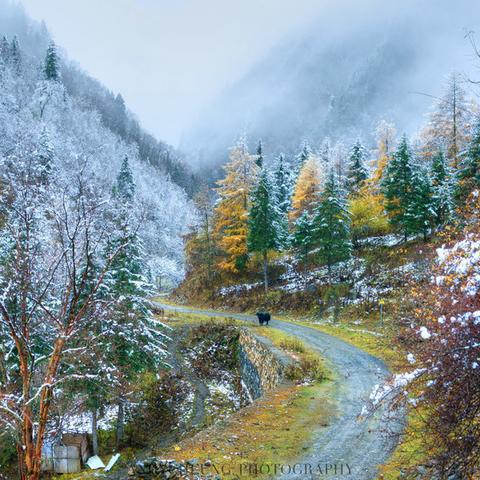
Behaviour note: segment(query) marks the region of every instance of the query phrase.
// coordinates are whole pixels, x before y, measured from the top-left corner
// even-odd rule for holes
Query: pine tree
[[[319,261],[327,265],[330,281],[331,279],[331,268],[334,263],[348,259],[351,253],[350,226],[350,217],[346,207],[346,202],[343,193],[337,184],[333,172],[331,172],[325,186],[324,190],[320,196],[318,205],[314,213],[313,223],[314,239],[315,246],[318,248],[318,257]]]
[[[327,137],[322,143],[321,148],[320,146],[319,157],[320,161],[328,168],[331,162],[332,153],[332,149],[330,139]]]
[[[458,174],[459,182],[458,188],[456,193],[459,203],[468,196],[469,193],[476,188],[480,188],[480,120],[478,120],[474,127],[472,137],[461,163]]]
[[[349,189],[350,193],[357,193],[364,183],[367,178],[368,178],[368,174],[364,164],[366,155],[365,148],[361,145],[360,141],[357,141],[353,146],[351,151],[350,158],[349,166],[347,176],[347,182]]]
[[[45,61],[44,73],[47,80],[58,81],[60,80],[59,61],[56,46],[54,42],[52,41],[49,46],[47,50]]]
[[[19,42],[17,36],[14,36],[11,43],[10,52],[10,62],[14,69],[17,75],[20,75],[21,71],[21,67],[22,61],[21,52]]]
[[[408,199],[408,205],[405,212],[405,227],[408,232],[412,234],[422,233],[425,242],[427,239],[428,233],[432,226],[435,216],[432,194],[432,187],[428,171],[420,166],[413,166],[412,170],[411,187],[411,192]]]
[[[312,153],[311,149],[307,141],[304,141],[303,145],[300,152],[296,157],[296,164],[295,171],[298,176],[299,173],[308,159]]]
[[[382,185],[383,191],[386,201],[385,207],[389,215],[391,224],[395,227],[399,228],[403,231],[405,240],[406,241],[408,237],[408,232],[406,214],[409,204],[412,191],[412,155],[405,135],[403,137],[400,144],[388,163],[385,169]]]
[[[280,215],[279,224],[279,232],[282,239],[283,246],[286,247],[289,240],[289,214],[291,209],[292,199],[292,191],[293,187],[292,182],[292,173],[286,168],[283,154],[279,155],[277,167],[274,173],[274,191],[276,204]]]
[[[245,140],[241,140],[231,151],[229,163],[224,166],[226,174],[225,178],[217,182],[218,186],[216,190],[219,198],[214,213],[214,231],[218,248],[222,252],[218,267],[224,271],[234,273],[244,270],[248,259],[247,244],[247,231],[248,207],[250,193],[257,180],[258,167],[255,162],[255,155],[249,155]]]
[[[256,252],[262,255],[263,261],[264,280],[265,292],[268,293],[268,255],[269,251],[280,251],[283,241],[283,229],[281,223],[281,215],[276,204],[275,193],[269,180],[267,171],[263,168],[257,185],[254,189],[251,196],[251,206],[248,219],[248,231],[247,244],[250,252]]]
[[[263,155],[263,145],[261,140],[259,140],[257,147],[257,157],[255,161],[256,164],[259,169],[263,168],[263,164],[264,160]]]
[[[318,193],[320,192],[323,181],[323,172],[321,169],[318,159],[315,155],[310,154],[308,158],[304,163],[296,182],[294,194],[292,200],[292,210],[290,214],[291,221],[294,221],[301,216],[304,211],[312,213],[317,202]]]
[[[455,193],[455,179],[447,163],[443,152],[439,151],[433,159],[431,170],[432,196],[432,207],[434,211],[435,221],[436,225],[442,225],[450,220],[455,210],[455,203],[454,199]]]
[[[306,211],[294,222],[291,244],[294,250],[302,261],[305,262],[308,260],[308,256],[312,249],[314,248],[315,240],[313,232],[312,216]]]
[[[136,186],[133,178],[133,174],[130,168],[129,161],[127,155],[123,160],[117,180],[113,188],[113,192],[115,197],[120,198],[127,202],[131,202],[134,198]]]
[[[135,186],[128,159],[125,158],[113,189],[113,197],[114,215],[117,226],[117,230],[109,242],[107,256],[111,256],[111,252],[116,252],[105,280],[107,298],[113,302],[110,317],[102,322],[101,328],[108,336],[108,342],[103,346],[107,357],[115,367],[118,412],[117,425],[117,445],[123,438],[124,408],[129,385],[141,372],[157,368],[165,355],[163,342],[165,337],[154,320],[149,309],[147,299],[152,292],[152,288],[144,273],[146,269],[142,243],[133,224],[132,212],[135,199]]]
[[[0,44],[0,60],[1,60],[3,64],[8,64],[10,60],[10,56],[11,54],[10,49],[10,45],[8,41],[6,36],[3,36],[1,41]]]
[[[290,210],[292,201],[292,181],[291,172],[286,167],[284,154],[279,154],[277,166],[274,174],[275,184],[275,189],[278,207],[283,214],[287,216]]]

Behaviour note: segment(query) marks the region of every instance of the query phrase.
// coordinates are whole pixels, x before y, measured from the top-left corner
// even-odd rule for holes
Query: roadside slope
[[[320,426],[315,418],[311,419],[314,434],[311,447],[304,457],[296,460],[302,464],[312,465],[312,473],[287,476],[282,478],[342,478],[346,475],[357,480],[374,480],[377,476],[377,467],[387,461],[396,444],[394,437],[384,433],[393,427],[391,423],[386,422],[389,413],[386,407],[381,408],[372,416],[366,419],[360,419],[360,414],[374,386],[384,381],[389,372],[384,362],[337,338],[312,328],[273,319],[271,326],[300,339],[310,348],[320,353],[330,364],[336,378],[332,394],[338,405],[338,413],[325,428]],[[199,314],[211,317],[228,317],[243,321],[257,321],[256,317],[251,315],[203,310],[157,303],[163,309],[182,313]],[[332,466],[327,475],[325,471],[326,465]],[[334,470],[336,464],[337,474]]]

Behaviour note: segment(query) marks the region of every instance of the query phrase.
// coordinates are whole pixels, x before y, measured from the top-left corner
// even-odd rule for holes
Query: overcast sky
[[[130,108],[137,114],[143,126],[158,137],[176,145],[182,132],[205,105],[226,86],[237,79],[279,41],[312,20],[321,10],[322,0],[21,0],[29,13],[34,19],[45,20],[57,43],[63,47],[71,58],[115,92],[121,92]]]

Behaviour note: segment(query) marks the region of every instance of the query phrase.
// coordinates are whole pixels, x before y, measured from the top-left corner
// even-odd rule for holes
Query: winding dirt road
[[[377,467],[388,460],[396,443],[394,436],[385,432],[395,428],[399,430],[404,422],[398,419],[388,421],[389,412],[387,407],[380,408],[375,414],[365,419],[359,419],[362,410],[374,386],[384,381],[389,372],[384,362],[337,338],[315,329],[279,320],[272,320],[271,327],[297,337],[327,360],[335,374],[332,390],[332,399],[337,405],[337,413],[329,422],[329,426],[320,426],[317,419],[311,418],[314,432],[311,448],[304,458],[298,459],[297,473],[286,474],[278,478],[301,479],[338,479],[349,478],[357,480],[373,480],[377,478]],[[251,315],[195,309],[156,303],[166,310],[215,317],[228,317],[244,321],[257,321],[256,317]]]

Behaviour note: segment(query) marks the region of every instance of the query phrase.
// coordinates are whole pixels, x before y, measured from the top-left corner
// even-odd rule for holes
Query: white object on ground
[[[120,455],[118,452],[117,454],[113,455],[106,466],[104,471],[107,472],[113,467],[118,460],[120,456]]]
[[[96,469],[105,468],[105,465],[99,456],[93,456],[89,458],[86,463],[90,468],[95,470]]]

